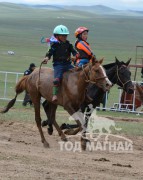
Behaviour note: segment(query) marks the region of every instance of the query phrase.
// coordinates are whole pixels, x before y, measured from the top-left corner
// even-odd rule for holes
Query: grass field
[[[106,61],[103,63],[113,62],[115,56],[122,60],[126,60],[131,56],[134,63],[135,53],[135,49],[136,45],[143,45],[143,38],[142,34],[143,30],[143,25],[142,23],[143,17],[114,16],[103,16],[82,12],[61,10],[59,11],[52,11],[45,9],[28,8],[21,6],[11,4],[6,6],[5,4],[1,4],[0,9],[1,14],[0,19],[0,41],[1,39],[0,48],[0,57],[1,65],[0,70],[15,71],[23,72],[30,62],[34,62],[39,65],[47,50],[47,46],[40,43],[40,39],[42,36],[49,37],[52,33],[54,27],[59,24],[63,24],[67,26],[70,31],[69,40],[73,43],[75,42],[74,31],[79,26],[84,26],[88,27],[90,31],[88,40],[90,43],[93,50],[97,57],[105,57]],[[7,56],[7,50],[11,50],[15,51],[15,56]]]
[[[135,49],[136,45],[143,45],[143,22],[142,24],[143,17],[123,16],[112,16],[98,15],[82,11],[78,12],[74,10],[52,10],[26,7],[13,4],[9,4],[1,3],[0,6],[0,14],[1,12],[0,21],[0,71],[23,72],[27,69],[30,63],[33,62],[38,66],[40,65],[41,61],[45,55],[47,51],[47,44],[40,44],[40,38],[43,36],[47,37],[51,36],[54,27],[59,24],[63,24],[67,26],[70,31],[69,40],[74,44],[75,40],[74,33],[75,29],[79,26],[85,26],[90,29],[88,41],[89,41],[94,52],[98,58],[105,56],[104,64],[108,63],[113,62],[116,56],[121,60],[126,61],[130,56],[132,59],[132,64],[134,64],[135,58]],[[14,94],[14,88],[15,84],[14,81],[15,77],[11,76],[8,79],[8,95],[11,99]],[[118,100],[118,92],[116,86],[110,94],[117,103]],[[0,87],[1,85],[0,93],[3,93],[4,82],[4,76],[0,74]],[[6,51],[11,50],[15,52],[15,55],[8,55]],[[139,71],[137,78],[137,80],[141,80]],[[52,61],[47,65],[52,67]],[[0,104],[4,104],[1,100]]]

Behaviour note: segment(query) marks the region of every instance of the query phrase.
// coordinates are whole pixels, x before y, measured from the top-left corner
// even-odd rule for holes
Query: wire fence
[[[136,113],[142,113],[142,104],[140,101],[140,105],[137,109],[136,102],[137,95],[135,90],[134,93],[131,97],[131,100],[129,101],[126,99],[126,95],[123,101],[121,101],[123,93],[123,89],[115,85],[115,86],[110,89],[110,92],[107,92],[104,97],[103,100],[103,105],[102,102],[98,108],[97,106],[98,111],[100,109],[104,111],[106,110],[113,111],[131,112]],[[12,72],[0,71],[0,100],[11,100],[15,95],[15,86],[18,81],[23,75],[23,73],[17,72]],[[22,94],[18,96],[17,101],[23,101],[24,93],[22,93]],[[136,89],[136,83],[141,84],[143,83],[141,82],[133,82],[134,84],[134,89]]]
[[[0,71],[0,99],[3,100],[11,100],[15,95],[15,86],[18,81],[23,75],[23,73],[18,72],[14,72]],[[17,100],[18,101],[22,101],[23,99],[23,95],[20,95]]]

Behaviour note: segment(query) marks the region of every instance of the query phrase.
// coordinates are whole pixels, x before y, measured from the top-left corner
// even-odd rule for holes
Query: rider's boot
[[[58,92],[58,86],[53,86],[53,93],[52,102],[56,102],[58,100],[57,96]]]

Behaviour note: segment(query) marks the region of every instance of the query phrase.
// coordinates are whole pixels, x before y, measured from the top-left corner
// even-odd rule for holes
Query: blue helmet
[[[53,34],[64,35],[68,35],[69,33],[69,31],[67,27],[63,25],[59,25],[55,27],[53,31]]]

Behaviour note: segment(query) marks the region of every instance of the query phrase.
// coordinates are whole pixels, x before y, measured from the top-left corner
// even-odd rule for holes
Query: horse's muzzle
[[[105,87],[105,91],[109,91],[112,86],[111,82],[110,85],[108,82]]]
[[[128,88],[127,91],[128,94],[133,94],[134,93],[134,89],[132,88]]]
[[[99,87],[105,92],[109,91],[112,86],[111,87],[111,83],[110,86],[107,82],[106,84],[102,84],[102,86],[100,83]]]

